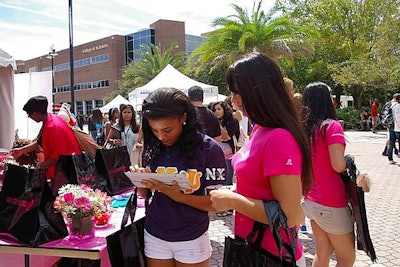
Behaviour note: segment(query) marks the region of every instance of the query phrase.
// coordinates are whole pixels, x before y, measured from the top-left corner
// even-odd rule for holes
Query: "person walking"
[[[239,152],[232,157],[232,165],[236,174],[237,187],[236,192],[229,190],[215,190],[211,192],[211,200],[215,208],[220,211],[232,209],[236,210],[234,232],[235,236],[245,239],[251,231],[255,220],[265,224],[269,223],[264,207],[264,201],[277,201],[286,215],[288,226],[298,228],[302,213],[300,203],[303,194],[307,194],[312,178],[312,171],[310,147],[299,120],[291,92],[285,89],[282,73],[275,60],[261,53],[253,52],[234,62],[227,70],[226,81],[232,94],[232,101],[255,125],[251,133],[250,139],[246,142]],[[284,230],[281,228],[283,241],[291,243],[292,239],[296,245],[295,256],[297,266],[306,267],[302,246],[297,236],[290,236],[291,240],[287,240]],[[262,248],[275,255],[280,255],[271,231],[266,230],[261,243]]]
[[[394,165],[398,162],[393,160],[393,151],[395,147],[396,141],[396,140],[400,140],[400,93],[395,93],[391,102],[391,104],[390,108],[392,113],[393,119],[393,125],[388,126],[389,142],[387,150],[387,154],[389,162],[389,164]]]
[[[303,105],[307,108],[304,116],[306,129],[311,145],[313,164],[314,181],[311,185],[310,191],[305,196],[303,207],[305,214],[310,220],[316,246],[312,267],[327,267],[332,253],[335,252],[337,262],[337,266],[348,267],[352,267],[355,260],[355,251],[354,218],[348,204],[348,200],[345,185],[341,177],[340,173],[346,169],[346,164],[344,156],[345,148],[345,138],[342,126],[337,120],[335,109],[332,103],[331,88],[323,82],[315,82],[307,85],[303,93]]]
[[[379,124],[380,124],[379,113],[378,111],[379,107],[379,103],[378,99],[375,99],[371,106],[371,112],[372,128],[372,132],[375,133],[376,133],[376,129]]]

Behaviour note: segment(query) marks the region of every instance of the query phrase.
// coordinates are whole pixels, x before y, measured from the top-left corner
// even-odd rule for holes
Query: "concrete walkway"
[[[371,266],[378,267],[384,266],[388,267],[400,266],[400,232],[398,222],[400,215],[400,165],[389,165],[387,157],[381,156],[386,140],[387,134],[383,131],[374,134],[371,132],[345,132],[347,140],[346,153],[354,156],[358,169],[362,172],[368,173],[372,181],[372,187],[370,192],[365,194],[368,223],[371,237],[378,259],[377,263],[372,263],[367,255],[362,251],[357,251],[356,261],[354,266],[359,267]],[[222,266],[225,236],[232,234],[234,220],[234,216],[220,217],[214,215],[210,225],[210,234],[213,250],[210,266],[217,267]],[[313,235],[308,220],[307,221],[308,234],[298,234],[306,250],[305,256],[307,261],[307,266],[311,266],[315,247],[313,240]],[[334,266],[337,264],[333,255],[329,266]],[[394,155],[394,160],[400,163],[400,158]]]

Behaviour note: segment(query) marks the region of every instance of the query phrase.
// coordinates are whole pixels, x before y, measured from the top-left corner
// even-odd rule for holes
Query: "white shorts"
[[[155,237],[150,234],[145,230],[144,234],[145,248],[145,253],[146,257],[156,259],[174,259],[182,263],[189,264],[193,264],[202,262],[210,258],[212,253],[211,243],[209,237],[208,230],[202,235],[198,238],[189,241],[169,242]]]
[[[346,234],[354,230],[354,218],[352,213],[350,207],[337,208],[325,206],[311,201],[306,199],[303,204],[303,209],[305,214],[310,220],[314,220],[325,232],[332,234],[339,235]]]

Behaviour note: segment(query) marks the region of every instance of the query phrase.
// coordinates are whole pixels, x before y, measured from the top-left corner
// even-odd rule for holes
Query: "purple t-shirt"
[[[312,156],[314,179],[307,197],[307,199],[322,205],[339,208],[342,207],[346,207],[348,202],[347,199],[345,186],[341,178],[340,174],[335,171],[332,167],[329,154],[329,146],[335,144],[341,144],[345,145],[345,138],[341,125],[338,121],[332,120],[328,124],[325,136],[318,137],[318,135],[314,136],[315,140],[311,147],[312,151]]]
[[[152,202],[146,210],[146,217],[145,228],[151,235],[170,242],[181,241],[189,241],[197,238],[208,230],[209,222],[208,212],[194,208],[185,204],[176,202],[162,193],[155,191]],[[225,173],[226,165],[223,153],[221,147],[215,140],[205,134],[203,144],[196,149],[195,154],[196,159],[192,166],[185,166],[183,159],[184,155],[177,145],[175,145],[161,149],[160,154],[151,163],[150,167],[153,172],[160,167],[176,168],[178,172],[183,170],[192,172],[200,172],[199,179],[196,179],[192,192],[185,193],[196,195],[205,195],[206,187],[212,185],[225,184]]]
[[[299,146],[291,133],[284,129],[279,128],[274,129],[263,127],[256,125],[252,131],[251,138],[232,158],[232,165],[236,173],[237,183],[237,192],[246,197],[268,201],[269,200],[274,200],[270,182],[270,176],[279,175],[301,175],[302,161],[302,155]],[[253,226],[254,220],[238,211],[235,217],[235,225],[234,230],[235,234],[245,239],[251,231]],[[279,255],[278,250],[273,238],[271,231],[267,230],[265,233],[261,244],[263,248],[275,255]],[[296,259],[300,258],[302,254],[302,247],[299,241],[297,241],[296,252]],[[282,230],[282,239],[287,240],[284,230]]]

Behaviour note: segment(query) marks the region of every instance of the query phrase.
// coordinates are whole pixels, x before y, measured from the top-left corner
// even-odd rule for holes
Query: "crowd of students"
[[[232,96],[225,100],[216,102],[204,108],[201,88],[189,88],[188,96],[178,89],[161,88],[154,91],[143,101],[141,122],[136,122],[136,112],[131,105],[122,105],[118,108],[111,109],[106,120],[95,108],[89,121],[89,129],[92,137],[102,144],[127,147],[129,153],[141,148],[140,165],[132,161],[132,172],[186,173],[192,183],[192,188],[181,190],[176,182],[170,186],[154,179],[144,180],[139,192],[142,197],[151,197],[152,201],[146,209],[145,238],[145,254],[147,258],[147,266],[208,266],[211,254],[211,244],[208,234],[209,212],[222,212],[227,215],[235,211],[235,236],[245,239],[251,230],[254,221],[269,224],[264,208],[264,202],[278,201],[286,217],[288,226],[297,228],[304,223],[304,213],[310,219],[316,245],[313,267],[328,266],[331,255],[335,252],[338,266],[352,266],[355,260],[354,219],[347,204],[346,190],[339,174],[347,168],[344,160],[345,142],[342,126],[337,120],[330,87],[322,82],[311,83],[305,89],[303,95],[294,96],[294,88],[290,88],[275,60],[259,52],[251,52],[236,61],[228,68],[225,79]],[[50,151],[52,136],[48,137],[50,123],[56,116],[46,113],[47,108],[39,106],[40,99],[28,101],[24,109],[32,119],[43,124],[39,140],[44,150],[46,164],[57,159]],[[261,243],[262,248],[275,255],[279,254],[271,232],[266,231]],[[285,238],[294,240],[296,249],[295,254],[297,266],[306,267],[301,243],[295,235]],[[14,157],[26,152],[26,149],[16,149],[11,152]],[[64,153],[74,153],[76,147],[72,146]],[[229,185],[213,191],[221,185]]]

